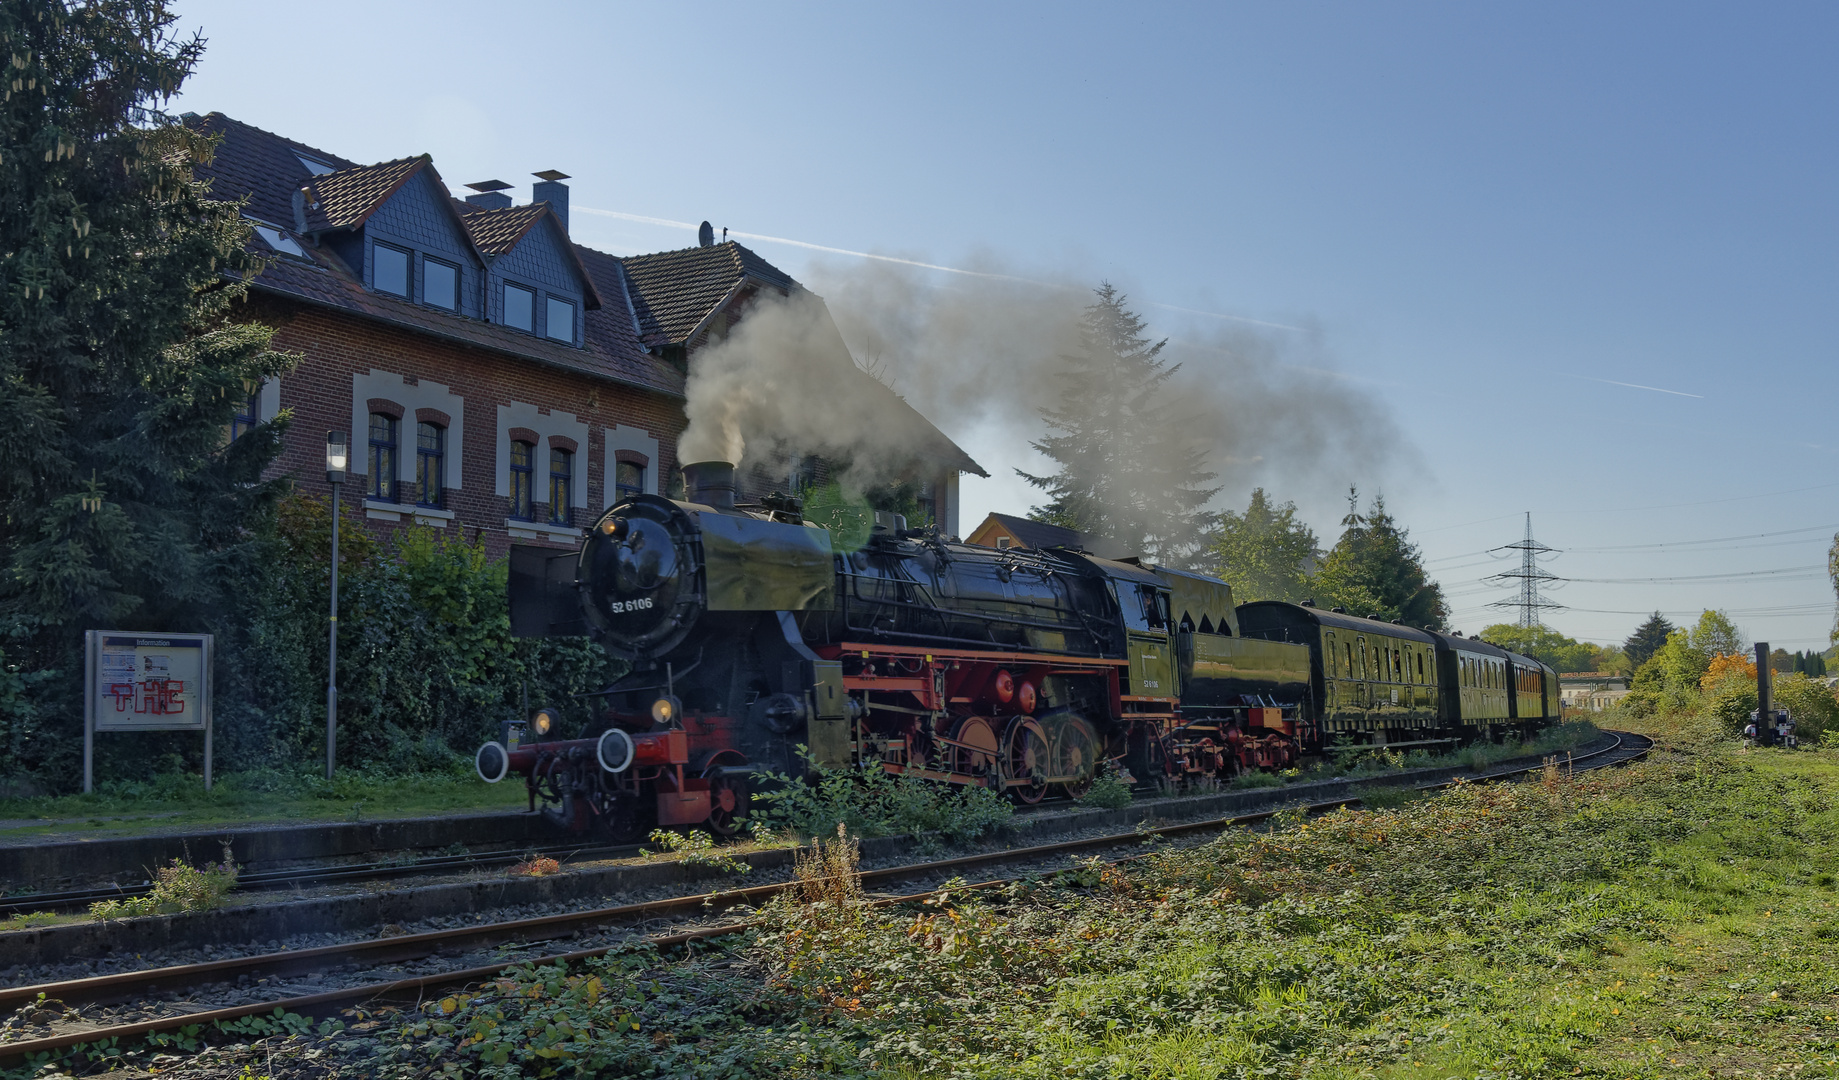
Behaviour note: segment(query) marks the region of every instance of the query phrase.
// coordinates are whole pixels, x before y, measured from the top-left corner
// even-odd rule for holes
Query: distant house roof
[[[1015,516],[992,512],[971,536],[970,543],[978,543],[977,537],[988,532],[993,535],[999,532],[1006,533],[1023,546],[1034,549],[1057,547],[1083,548],[1082,535],[1076,530]]]
[[[800,287],[796,281],[751,250],[735,242],[623,258],[636,291],[635,306],[645,344],[684,344],[749,280],[787,293]]]

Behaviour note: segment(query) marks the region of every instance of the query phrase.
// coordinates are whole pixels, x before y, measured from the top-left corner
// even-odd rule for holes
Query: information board
[[[85,739],[85,792],[92,789],[93,734],[112,731],[199,730],[205,734],[205,786],[211,786],[211,700],[213,635],[204,634],[161,634],[90,630],[86,632]]]
[[[149,635],[98,632],[92,690],[95,702],[95,726],[98,731],[143,730],[203,730],[208,716],[209,679],[208,666],[209,639],[205,636]]]

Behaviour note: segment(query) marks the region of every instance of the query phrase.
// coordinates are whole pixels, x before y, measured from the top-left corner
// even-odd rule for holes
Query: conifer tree
[[[174,35],[174,16],[161,0],[104,0],[72,8],[51,0],[0,0],[0,55],[9,58],[0,110],[0,461],[0,648],[29,668],[71,668],[85,628],[207,630],[257,558],[248,526],[275,490],[257,482],[276,452],[281,424],[268,423],[230,444],[230,421],[262,380],[282,372],[289,359],[270,350],[272,330],[231,321],[234,305],[259,267],[244,249],[250,231],[236,204],[212,201],[192,173],[213,145],[160,110],[192,71],[203,50],[202,38]]]
[[[1167,340],[1153,343],[1144,335],[1145,324],[1113,286],[1105,282],[1095,292],[1097,300],[1085,309],[1078,327],[1079,351],[1062,356],[1057,404],[1040,410],[1052,433],[1031,445],[1059,466],[1053,474],[1041,477],[1017,470],[1018,474],[1047,493],[1051,501],[1030,511],[1032,517],[1112,541],[1118,547],[1173,566],[1188,566],[1199,556],[1213,519],[1203,508],[1220,489],[1206,486],[1216,475],[1206,470],[1204,445],[1188,436],[1167,384],[1179,369],[1160,357]]]
[[[1382,496],[1374,499],[1365,515],[1358,512],[1358,493],[1350,486],[1348,513],[1343,519],[1344,532],[1313,581],[1319,605],[1344,607],[1348,612],[1427,629],[1444,629],[1448,611],[1439,585],[1429,579],[1418,548],[1409,542],[1407,531],[1399,527],[1386,508]]]
[[[1624,652],[1633,668],[1639,668],[1661,648],[1666,644],[1669,635],[1677,628],[1656,611],[1634,631],[1624,644]]]
[[[1255,488],[1246,512],[1223,512],[1214,541],[1207,550],[1213,565],[1209,571],[1232,585],[1237,602],[1260,600],[1299,601],[1309,596],[1308,570],[1318,554],[1315,533],[1297,518],[1294,502],[1272,503],[1262,488]]]

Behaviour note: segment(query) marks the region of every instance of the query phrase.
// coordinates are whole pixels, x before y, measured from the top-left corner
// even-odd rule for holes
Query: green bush
[[[1823,680],[1800,673],[1792,673],[1776,677],[1772,696],[1776,707],[1788,709],[1796,724],[1796,737],[1810,745],[1820,743],[1829,732],[1839,732],[1839,699]]]
[[[1082,807],[1107,809],[1118,809],[1129,805],[1133,800],[1130,786],[1117,776],[1116,772],[1106,763],[1083,796],[1074,801]]]
[[[966,843],[996,829],[1013,815],[1013,807],[1000,793],[985,787],[954,787],[910,776],[892,776],[878,767],[868,770],[816,768],[811,777],[771,776],[775,787],[755,793],[748,817],[752,833],[762,841],[787,830],[801,838],[835,835],[839,824],[858,837],[913,834],[942,836],[955,843]]]

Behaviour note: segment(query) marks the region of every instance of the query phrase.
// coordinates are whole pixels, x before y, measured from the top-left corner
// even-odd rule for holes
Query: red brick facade
[[[573,508],[571,523],[577,530],[591,524],[603,505],[609,476],[605,454],[605,430],[615,425],[640,428],[659,441],[657,460],[630,450],[615,455],[655,470],[662,491],[675,464],[675,446],[685,421],[679,400],[435,338],[339,312],[288,304],[284,298],[265,296],[252,300],[252,314],[277,328],[275,348],[303,356],[295,372],[280,381],[279,407],[292,412],[292,427],[274,471],[293,478],[303,493],[328,494],[324,478],[323,433],[352,427],[354,376],[381,369],[411,382],[439,382],[464,400],[460,487],[444,490],[444,510],[453,517],[422,515],[421,522],[456,529],[468,539],[482,537],[491,556],[502,557],[512,541],[506,521],[511,509],[497,473],[501,438],[515,436],[541,447],[575,442],[566,436],[541,437],[526,429],[498,430],[497,406],[518,402],[548,413],[566,413],[586,421],[589,438],[577,450],[577,468],[586,468],[586,502]],[[362,522],[380,537],[416,523],[413,500],[404,503],[399,521],[391,522],[366,513],[366,477],[354,473],[342,491],[345,521]],[[547,522],[547,455],[541,455],[535,492],[538,523]],[[438,410],[424,408],[408,412],[409,419],[437,422],[448,418]],[[367,432],[351,431],[354,462],[367,452]],[[401,405],[366,397],[365,408],[404,413]],[[414,454],[413,428],[406,424],[400,452]],[[559,537],[519,536],[516,543],[563,543]]]

